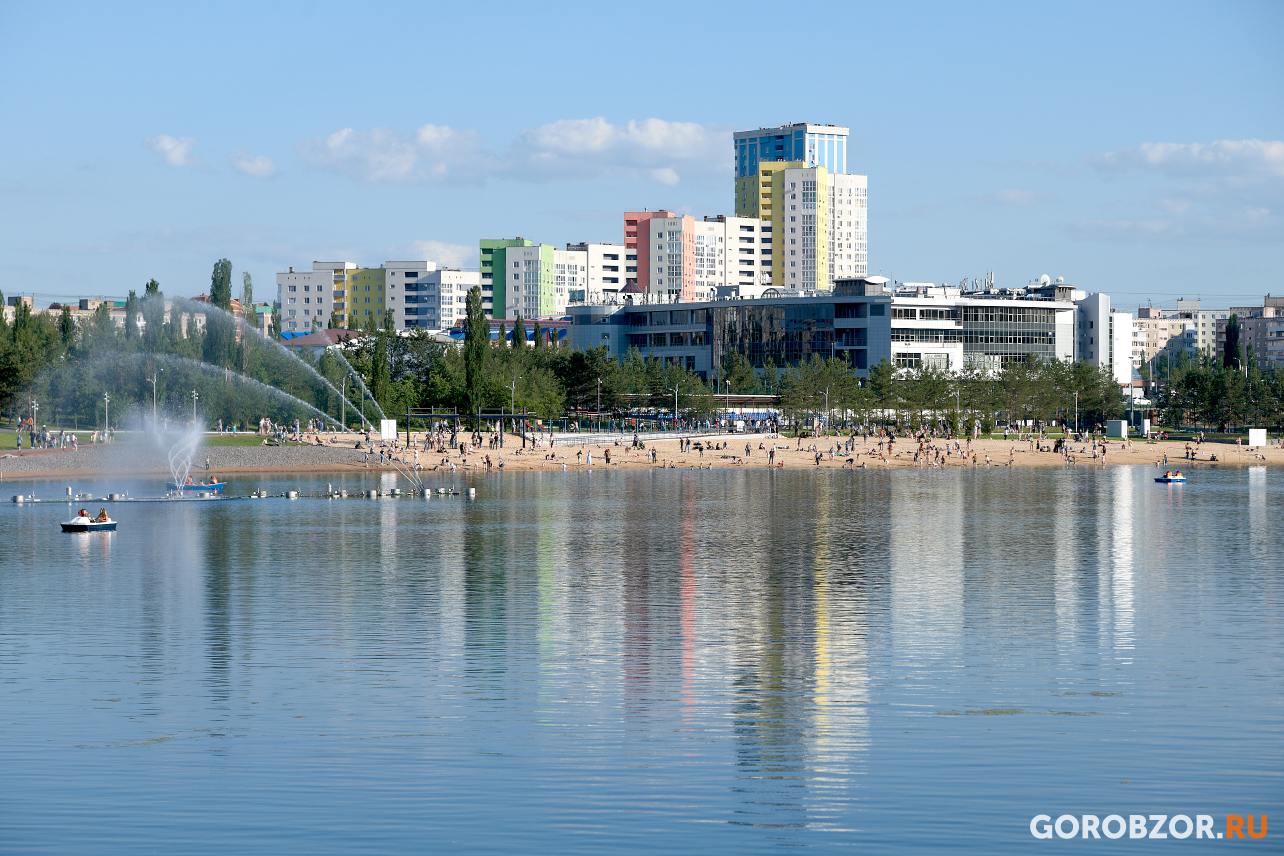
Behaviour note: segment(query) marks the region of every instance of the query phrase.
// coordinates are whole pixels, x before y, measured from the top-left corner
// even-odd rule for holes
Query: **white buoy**
[[[72,490],[72,489],[69,485],[66,489],[66,495],[70,497],[73,495]]]
[[[468,498],[475,498],[476,494],[476,489],[470,487],[467,492]]]
[[[286,495],[288,499],[297,499],[299,495],[299,492],[295,490],[287,491]]]
[[[24,497],[21,495],[14,495],[12,498],[12,502],[20,504],[24,502]]]
[[[366,491],[366,497],[370,499],[378,498],[380,492],[376,489],[370,489]]]

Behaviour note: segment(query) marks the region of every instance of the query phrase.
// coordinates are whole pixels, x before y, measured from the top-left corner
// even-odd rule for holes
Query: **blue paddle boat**
[[[116,531],[117,523],[106,515],[105,509],[101,511],[97,517],[90,517],[86,510],[82,509],[74,519],[61,523],[62,532],[79,532]]]
[[[1155,477],[1155,481],[1159,483],[1186,483],[1186,477],[1180,472],[1166,472],[1163,476]]]

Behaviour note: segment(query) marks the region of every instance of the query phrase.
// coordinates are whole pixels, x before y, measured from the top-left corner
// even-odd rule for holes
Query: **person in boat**
[[[99,513],[95,521],[101,522],[105,522],[109,519],[105,508],[101,508]]]
[[[193,479],[190,475],[186,477],[184,484],[187,485],[193,485],[194,483]]]
[[[1166,472],[1164,477],[1167,479],[1171,479],[1173,477],[1173,473],[1171,471],[1167,471],[1169,472]]]
[[[77,517],[80,518],[88,518],[87,510],[83,508],[79,510]]]
[[[1184,478],[1183,474],[1179,471],[1175,474],[1177,478]]]

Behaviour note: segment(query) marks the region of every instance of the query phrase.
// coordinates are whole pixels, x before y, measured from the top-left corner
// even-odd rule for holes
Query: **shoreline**
[[[520,436],[506,435],[504,450],[482,448],[462,457],[457,449],[447,453],[419,451],[420,475],[426,478],[435,473],[487,473],[606,469],[762,469],[795,470],[933,468],[1052,467],[1083,468],[1142,466],[1181,470],[1214,465],[1246,466],[1284,463],[1284,448],[1249,449],[1220,444],[1194,461],[1183,458],[1185,446],[1180,441],[1136,442],[1127,447],[1119,440],[1107,443],[1105,460],[1093,457],[1090,444],[1074,444],[1075,463],[1067,463],[1061,453],[1031,451],[1030,441],[979,439],[970,444],[977,460],[954,453],[937,456],[946,446],[944,439],[927,443],[929,463],[913,461],[917,444],[908,438],[897,438],[891,458],[879,453],[877,439],[857,440],[853,455],[829,457],[829,448],[839,449],[843,438],[773,439],[756,433],[710,442],[725,448],[681,451],[678,439],[647,442],[645,451],[607,443],[522,449]],[[351,446],[200,447],[190,473],[195,480],[216,476],[385,472],[398,473],[399,466],[377,463],[377,451],[368,465],[362,459],[365,455]],[[132,464],[107,460],[98,466],[54,466],[85,455],[86,449],[0,459],[0,482],[53,480],[127,475],[169,477],[170,471],[154,459]],[[137,457],[146,450],[132,446],[93,446],[94,458]],[[19,470],[10,470],[5,464],[22,459],[32,462]],[[775,467],[769,466],[769,449],[775,445]],[[199,465],[208,456],[210,469]],[[811,448],[821,450],[819,462]],[[967,450],[967,441],[960,440],[961,450]],[[493,466],[484,465],[488,455]]]

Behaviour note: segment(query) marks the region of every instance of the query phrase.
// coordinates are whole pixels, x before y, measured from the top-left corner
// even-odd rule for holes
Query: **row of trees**
[[[52,315],[19,308],[14,324],[0,326],[0,405],[12,418],[38,398],[43,421],[83,426],[100,425],[104,393],[111,394],[114,414],[133,406],[149,412],[155,394],[158,409],[189,418],[195,390],[197,413],[252,428],[263,415],[280,422],[315,417],[317,409],[337,420],[347,399],[347,425],[379,415],[356,391],[347,363],[369,388],[374,401],[391,416],[408,408],[453,408],[462,413],[516,406],[550,419],[574,412],[672,412],[675,400],[683,418],[703,418],[721,409],[719,394],[773,394],[789,416],[828,415],[863,422],[893,421],[906,426],[950,424],[957,429],[978,420],[987,431],[996,420],[1075,421],[1086,427],[1119,415],[1126,404],[1108,372],[1082,363],[1028,361],[1007,363],[997,375],[970,368],[952,374],[932,367],[899,370],[883,360],[862,379],[842,360],[815,357],[799,366],[766,366],[757,372],[739,353],[728,356],[713,378],[705,379],[676,362],[645,358],[634,349],[618,360],[602,348],[583,350],[547,346],[538,332],[528,345],[525,323],[515,322],[512,344],[493,342],[478,288],[469,293],[464,347],[441,344],[425,334],[376,329],[345,346],[342,353],[290,356],[280,344],[238,324],[230,313],[232,264],[223,258],[213,267],[209,303],[175,299],[167,317],[159,283],[148,282],[141,297],[130,292],[122,330],[104,308],[77,324],[68,311]],[[1166,424],[1280,424],[1281,376],[1179,358],[1158,401]],[[250,303],[252,286],[247,275],[243,294]]]

